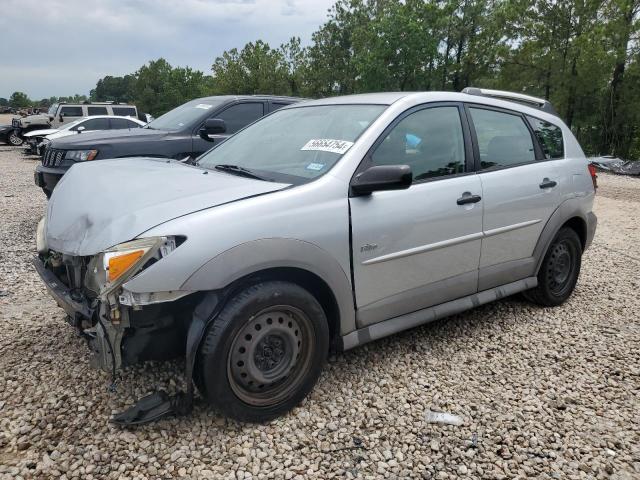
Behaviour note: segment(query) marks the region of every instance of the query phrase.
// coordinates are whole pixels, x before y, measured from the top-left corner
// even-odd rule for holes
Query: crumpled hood
[[[55,141],[51,147],[70,150],[73,149],[89,149],[105,145],[123,142],[129,142],[133,139],[140,139],[142,140],[159,138],[167,135],[167,131],[142,128],[127,129],[107,130],[89,132],[63,138]]]
[[[131,240],[153,227],[172,219],[204,209],[283,189],[290,185],[246,178],[216,171],[206,170],[172,161],[148,158],[127,158],[75,164],[64,176],[54,190],[47,209],[46,237],[49,248],[62,253],[79,256],[94,255],[114,245]]]

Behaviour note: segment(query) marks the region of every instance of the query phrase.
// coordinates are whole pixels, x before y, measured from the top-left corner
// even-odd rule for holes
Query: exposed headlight
[[[150,260],[158,260],[167,255],[177,247],[174,237],[150,237],[123,243],[109,249],[94,257],[88,265],[88,274],[86,278],[86,287],[99,294],[109,293],[124,283],[135,274]]]
[[[98,150],[71,150],[66,152],[65,160],[82,161],[87,161],[92,160],[98,155]]]

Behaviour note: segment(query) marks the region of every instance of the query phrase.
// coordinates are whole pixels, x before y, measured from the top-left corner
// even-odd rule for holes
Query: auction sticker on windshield
[[[353,144],[353,142],[346,141],[342,140],[330,139],[311,139],[300,149],[303,151],[324,151],[339,154],[344,154]]]

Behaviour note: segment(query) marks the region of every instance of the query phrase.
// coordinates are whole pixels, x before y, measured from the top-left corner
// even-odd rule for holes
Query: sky
[[[309,44],[312,33],[327,19],[327,11],[335,0],[0,0],[0,97],[8,98],[15,91],[23,91],[33,99],[89,93],[99,79],[106,75],[117,76],[132,73],[148,61],[162,57],[174,66],[189,66],[210,74],[212,64],[217,56],[232,48],[241,49],[248,41],[263,40],[275,48],[293,36],[299,36],[304,44]]]

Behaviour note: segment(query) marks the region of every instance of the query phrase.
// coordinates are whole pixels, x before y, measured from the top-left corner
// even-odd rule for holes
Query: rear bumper
[[[36,256],[32,261],[35,268],[45,285],[49,293],[60,307],[70,316],[75,319],[78,315],[86,319],[92,319],[94,309],[89,305],[86,299],[74,299],[70,291],[51,271],[47,270],[43,262]]]
[[[55,187],[62,177],[66,172],[66,169],[59,168],[45,167],[41,165],[37,165],[34,174],[34,180],[35,184],[43,189],[43,190],[51,192]]]
[[[585,250],[590,246],[592,242],[595,235],[597,224],[597,216],[592,212],[587,213],[587,232],[585,244]]]

